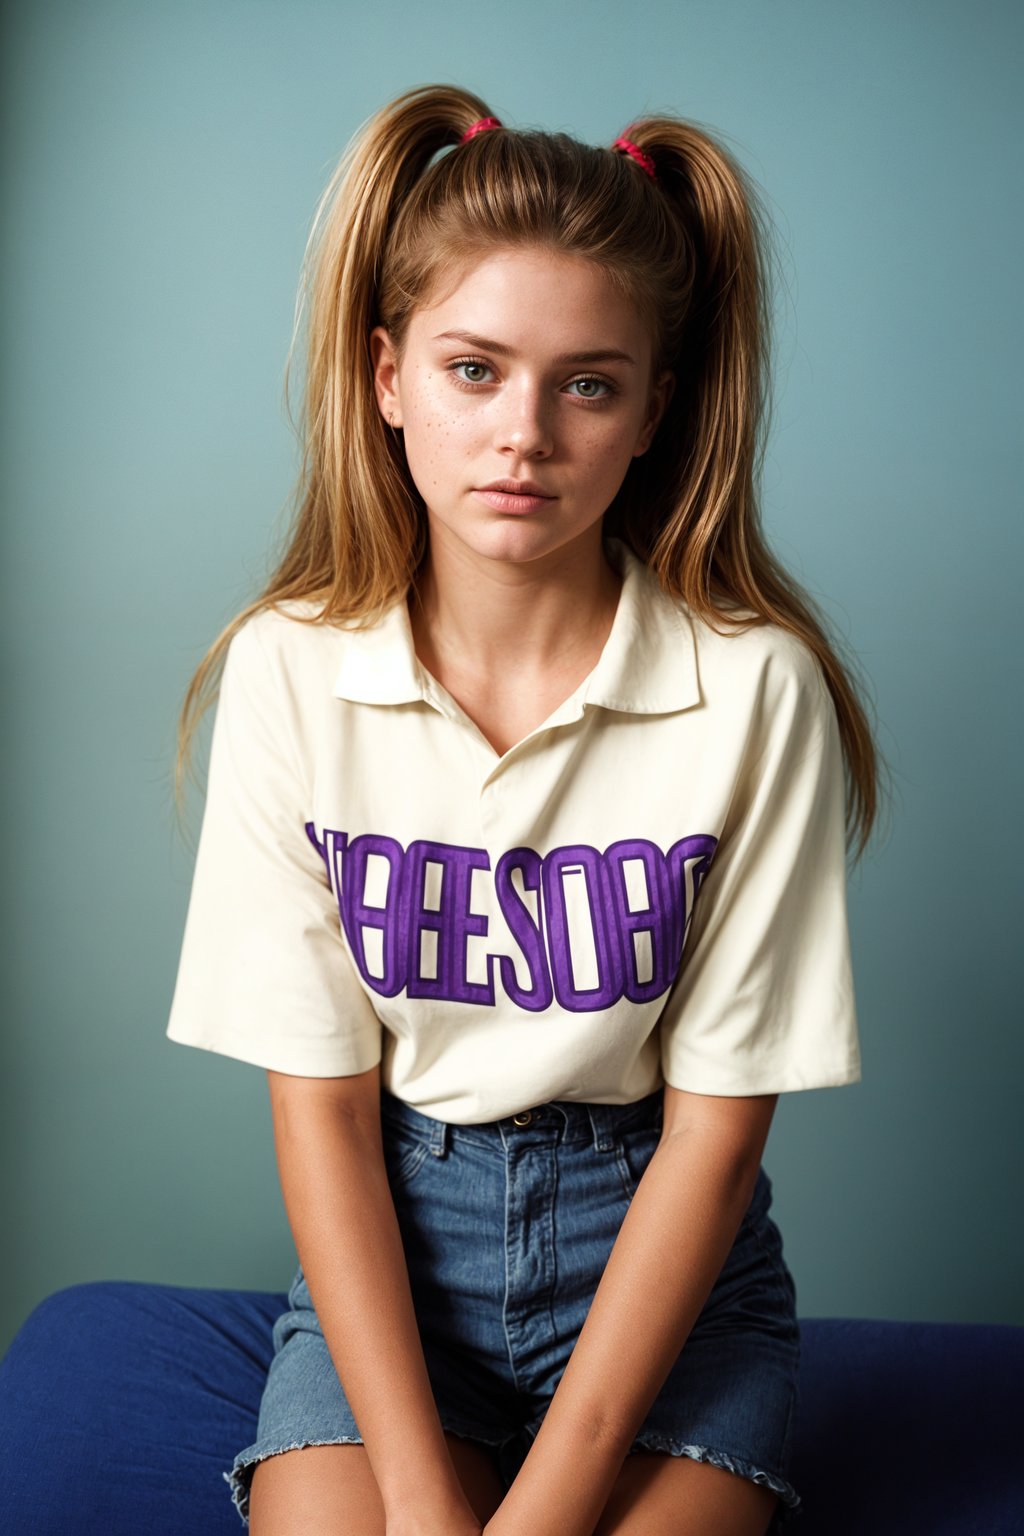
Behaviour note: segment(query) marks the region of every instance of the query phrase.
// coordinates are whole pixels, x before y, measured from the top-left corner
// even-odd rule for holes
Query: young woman
[[[179,768],[222,661],[203,824],[168,1036],[266,1068],[282,1190],[300,1264],[275,1335],[256,1439],[224,1474],[256,1536],[300,1530],[370,1536],[760,1535],[785,1528],[801,1501],[787,1474],[799,1398],[796,1299],[761,1159],[779,1093],[856,1082],[861,1077],[845,905],[846,841],[866,843],[876,810],[876,754],[861,703],[820,617],[764,546],[754,498],[766,393],[766,237],[754,192],[731,157],[706,133],[675,117],[644,120],[608,148],[503,127],[474,94],[430,86],[400,96],[362,130],[323,196],[307,255],[309,334],[303,475],[291,541],[264,592],[219,635],[187,691]]]

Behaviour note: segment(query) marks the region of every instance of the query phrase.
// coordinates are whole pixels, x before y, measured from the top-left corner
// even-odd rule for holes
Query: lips
[[[555,499],[544,488],[529,480],[521,481],[507,478],[494,481],[478,489],[482,491],[489,491],[503,493],[516,496],[533,497],[540,497],[546,499]]]
[[[557,499],[531,481],[506,478],[492,482],[488,485],[475,490],[474,495],[498,514],[527,515],[540,512],[553,500]]]

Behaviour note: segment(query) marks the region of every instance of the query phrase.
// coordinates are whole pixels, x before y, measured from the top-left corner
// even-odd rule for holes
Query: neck
[[[614,620],[622,579],[604,554],[599,523],[591,536],[534,561],[516,562],[483,558],[462,544],[434,536],[417,582],[407,595],[416,655],[435,676],[455,673],[478,682],[506,680],[513,674],[538,679],[572,668],[581,657],[599,653]]]

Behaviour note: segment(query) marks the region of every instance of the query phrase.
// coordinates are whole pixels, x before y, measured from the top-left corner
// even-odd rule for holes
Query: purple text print
[[[553,1003],[574,1013],[608,1009],[623,997],[644,1004],[666,993],[677,975],[696,898],[718,845],[715,836],[696,834],[679,840],[665,853],[649,839],[624,839],[602,852],[587,843],[557,847],[543,857],[530,847],[516,847],[502,854],[493,871],[493,894],[519,955],[487,952],[485,981],[471,981],[467,974],[467,940],[488,934],[488,915],[471,909],[473,871],[491,872],[490,854],[478,848],[417,838],[406,847],[383,834],[350,835],[327,827],[319,838],[313,821],[304,830],[324,861],[351,953],[368,987],[384,996],[407,996],[494,1006],[497,985],[517,1007],[542,1012]]]

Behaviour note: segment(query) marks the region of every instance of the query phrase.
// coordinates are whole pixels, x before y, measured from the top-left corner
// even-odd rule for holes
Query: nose
[[[521,389],[505,395],[496,428],[495,447],[504,453],[522,459],[534,459],[549,456],[553,449],[552,426],[548,406],[541,390],[525,384]]]

